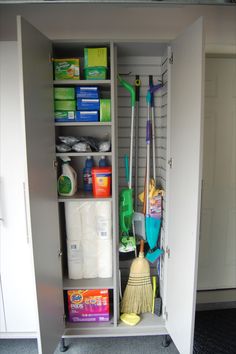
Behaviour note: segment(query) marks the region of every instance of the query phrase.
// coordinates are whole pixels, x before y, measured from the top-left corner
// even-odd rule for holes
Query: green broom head
[[[140,252],[138,257],[132,262],[128,281],[121,304],[121,313],[133,313],[138,314],[152,311],[152,288],[150,274],[150,267],[148,261],[144,257],[144,251],[143,253],[144,246],[144,242],[142,239],[140,242]]]
[[[119,200],[119,216],[120,232],[123,236],[123,234],[128,235],[129,233],[132,229],[132,221],[134,209],[133,208],[133,189],[124,189],[120,191]]]

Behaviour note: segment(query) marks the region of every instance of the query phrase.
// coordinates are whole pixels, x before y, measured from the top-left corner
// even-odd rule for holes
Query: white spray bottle
[[[64,196],[72,196],[76,193],[77,187],[77,175],[75,171],[69,163],[72,160],[67,156],[61,158],[63,162],[62,165],[62,173],[58,179],[58,191],[59,195]]]

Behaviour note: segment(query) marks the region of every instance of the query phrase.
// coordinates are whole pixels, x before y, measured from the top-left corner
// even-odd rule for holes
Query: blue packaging
[[[90,156],[88,156],[85,162],[85,166],[83,170],[83,182],[84,190],[90,192],[92,191],[92,169],[94,166],[94,162],[92,157]]]
[[[76,115],[75,120],[79,122],[95,122],[99,121],[99,112],[97,111],[76,111]]]
[[[82,110],[100,110],[100,100],[98,99],[82,99],[78,98],[77,101],[77,108],[79,111]]]
[[[98,87],[94,86],[77,86],[76,89],[76,98],[90,98],[95,99],[99,98],[99,91]]]

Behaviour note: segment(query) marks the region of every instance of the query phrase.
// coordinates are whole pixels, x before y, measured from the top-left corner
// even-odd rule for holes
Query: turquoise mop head
[[[150,248],[146,255],[146,258],[152,263],[153,263],[163,254],[163,250],[159,249],[157,246],[158,241],[160,232],[161,224],[161,219],[157,219],[152,217],[146,217],[145,221],[147,240],[148,243]]]

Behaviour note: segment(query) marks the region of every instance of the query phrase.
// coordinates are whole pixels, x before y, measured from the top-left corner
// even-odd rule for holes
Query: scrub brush
[[[152,276],[153,293],[152,304],[152,314],[156,314],[157,316],[161,316],[162,305],[162,301],[161,298],[156,296],[157,292],[157,281],[156,276]]]

